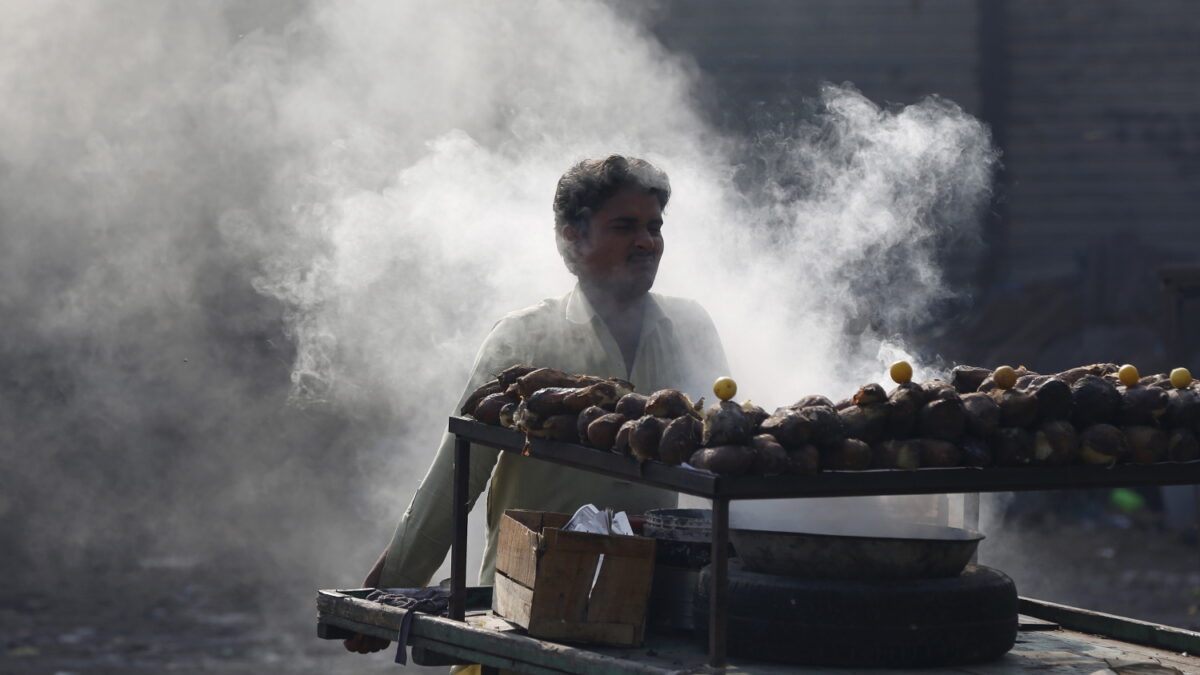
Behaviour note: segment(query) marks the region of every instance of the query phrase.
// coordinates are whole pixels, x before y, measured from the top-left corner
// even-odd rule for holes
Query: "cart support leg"
[[[980,511],[980,493],[967,493],[963,495],[963,509],[962,526],[963,528],[977,531],[979,527]],[[971,563],[978,563],[978,548],[971,558]]]
[[[466,547],[468,506],[467,501],[469,469],[470,442],[456,435],[455,446],[452,517],[454,524],[454,536],[451,557],[451,590],[449,606],[449,618],[460,621],[465,619],[466,582]]]
[[[724,669],[727,663],[726,644],[727,611],[728,603],[728,553],[729,499],[717,498],[712,502],[713,514],[710,587],[709,592],[710,601],[709,632],[709,665],[714,669]]]

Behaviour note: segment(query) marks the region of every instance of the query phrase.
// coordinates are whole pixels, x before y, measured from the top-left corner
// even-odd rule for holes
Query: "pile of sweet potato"
[[[625,380],[605,379],[522,365],[509,368],[471,395],[461,411],[483,422],[517,429],[531,436],[569,442],[672,464],[684,463],[720,474],[812,474],[821,470],[916,469],[923,467],[1144,463],[1200,459],[1200,382],[1176,388],[1165,374],[1146,377],[1128,387],[1119,382],[1116,364],[1094,364],[1046,376],[1018,368],[1009,388],[999,387],[991,369],[963,366],[953,369],[950,381],[903,382],[889,392],[878,384],[863,385],[852,398],[836,403],[822,396],[809,396],[771,413],[749,402],[721,401],[707,408],[671,388],[642,396]]]

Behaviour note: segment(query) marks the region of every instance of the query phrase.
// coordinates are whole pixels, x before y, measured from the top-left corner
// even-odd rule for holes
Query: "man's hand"
[[[344,647],[349,651],[363,654],[376,652],[386,648],[390,645],[390,640],[361,634],[357,634],[343,641]],[[366,577],[363,586],[369,588],[377,588],[385,562],[386,550],[380,556]]]
[[[348,638],[343,641],[345,648],[349,651],[362,654],[373,653],[385,649],[390,645],[390,641],[377,637],[360,634],[357,634],[352,637]]]

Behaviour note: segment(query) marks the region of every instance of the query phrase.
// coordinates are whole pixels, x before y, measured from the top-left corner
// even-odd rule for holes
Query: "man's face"
[[[604,288],[620,299],[630,299],[645,294],[652,287],[664,248],[662,211],[658,199],[654,194],[633,186],[621,189],[592,215],[589,228],[582,235],[575,226],[568,225],[564,230],[564,236],[572,243],[575,255],[577,273],[581,281]]]

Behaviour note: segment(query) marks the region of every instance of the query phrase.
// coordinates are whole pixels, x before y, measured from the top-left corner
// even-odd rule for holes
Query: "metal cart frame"
[[[1109,467],[1089,465],[1058,466],[929,468],[914,470],[827,471],[811,476],[725,476],[651,461],[642,463],[630,457],[573,444],[529,438],[517,431],[488,425],[466,418],[450,417],[449,432],[455,436],[455,462],[453,504],[454,537],[451,558],[451,580],[450,619],[464,621],[466,606],[466,554],[469,462],[472,443],[567,466],[712,500],[713,509],[708,667],[719,670],[727,665],[726,643],[729,507],[730,500],[992,492],[1132,486],[1200,484],[1200,461],[1180,463],[1126,464]],[[967,518],[978,511],[978,501],[966,500]]]

